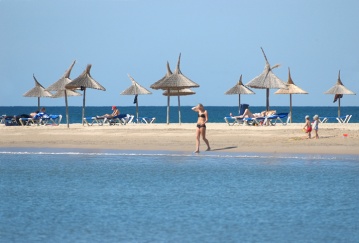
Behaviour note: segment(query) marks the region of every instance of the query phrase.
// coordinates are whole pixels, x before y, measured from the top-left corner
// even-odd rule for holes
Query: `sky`
[[[140,106],[165,106],[168,102],[162,90],[154,90],[149,87],[165,75],[167,60],[173,72],[181,52],[181,73],[201,86],[193,89],[197,94],[181,97],[181,105],[195,106],[198,102],[208,106],[238,106],[238,96],[223,94],[235,85],[242,74],[244,85],[260,74],[264,70],[265,61],[260,48],[263,48],[271,65],[280,64],[273,72],[286,83],[288,79],[288,67],[295,84],[310,94],[304,95],[293,95],[293,106],[338,106],[333,101],[333,95],[323,94],[336,84],[339,70],[343,84],[355,93],[359,93],[359,0],[274,0],[270,1],[260,0],[112,0],[0,0],[0,83],[0,106],[37,106],[37,98],[23,97],[23,94],[34,87],[33,75],[46,88],[58,80],[76,59],[70,78],[74,79],[82,73],[88,64],[92,64],[91,74],[94,79],[105,87],[106,91],[88,89],[86,93],[86,106],[133,106],[133,96],[119,95],[132,84],[127,75],[131,75],[139,84],[151,91],[152,95],[141,95],[138,99]],[[241,101],[252,106],[266,106],[265,90],[253,89],[256,95],[241,95]],[[270,106],[289,106],[289,95],[274,95],[275,89],[270,92]],[[345,95],[341,101],[341,106],[359,106],[359,95]],[[41,106],[61,106],[65,104],[63,98],[41,98]],[[69,97],[69,106],[82,106],[82,97]],[[177,105],[177,97],[171,97],[171,105]]]

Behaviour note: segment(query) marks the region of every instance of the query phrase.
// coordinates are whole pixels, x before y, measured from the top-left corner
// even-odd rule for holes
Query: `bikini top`
[[[205,114],[198,114],[198,118],[199,117],[205,118]]]

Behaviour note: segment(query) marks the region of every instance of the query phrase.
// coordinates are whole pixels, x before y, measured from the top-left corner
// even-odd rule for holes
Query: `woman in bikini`
[[[209,151],[210,149],[210,147],[208,139],[206,137],[206,123],[208,120],[208,114],[206,110],[204,108],[202,104],[198,104],[198,105],[192,108],[193,111],[198,112],[198,118],[196,132],[196,151],[195,149],[194,153],[199,153],[200,139],[201,134],[203,139],[207,146],[207,150],[205,151]]]

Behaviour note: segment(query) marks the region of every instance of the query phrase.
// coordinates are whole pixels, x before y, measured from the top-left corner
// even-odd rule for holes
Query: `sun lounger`
[[[16,117],[12,116],[6,116],[6,115],[1,119],[3,119],[5,126],[17,126],[19,125],[16,120]]]
[[[327,117],[319,117],[319,121],[322,123],[327,123],[329,120],[333,120],[334,119],[338,121],[338,123],[349,123],[350,119],[351,119],[352,115],[344,115],[346,116],[334,117],[325,116]]]
[[[228,117],[224,117],[225,122],[230,126],[232,125],[232,126],[236,124],[243,124],[243,119],[234,117],[235,116],[228,116],[230,117],[226,116]],[[247,104],[241,104],[240,106],[240,110],[238,116],[239,116],[243,115],[244,111],[250,106]]]
[[[152,117],[138,117],[137,119],[137,123],[140,123],[151,124],[155,122],[156,118],[154,117],[150,118]]]
[[[238,118],[229,116],[230,117],[224,117],[224,119],[229,126],[232,126],[238,124],[238,125],[243,123],[243,119]]]
[[[276,125],[276,124],[279,120],[282,124],[283,125],[287,125],[289,123],[290,117],[290,113],[279,113],[277,114],[271,115],[265,118],[264,123],[264,124],[268,124],[270,123],[272,125]],[[288,119],[286,121],[282,121],[286,118]]]
[[[40,125],[57,125],[57,126],[61,123],[62,117],[62,115],[47,115],[41,114],[32,118],[19,118],[19,121],[22,126],[27,125],[35,124]]]
[[[101,126],[101,124],[102,126],[104,122],[104,118],[102,117],[98,117],[94,116],[96,117],[85,117],[83,118],[84,124],[85,122],[88,126],[92,126],[95,123]]]
[[[287,125],[290,119],[290,113],[279,113],[277,114],[273,114],[268,116],[262,117],[249,118],[245,118],[243,119],[244,123],[244,125],[273,125],[273,126],[277,124],[277,122],[281,122],[283,126],[284,125]],[[287,118],[287,120],[284,119]]]
[[[110,126],[111,125],[125,125],[129,122],[131,122],[134,116],[127,114],[121,114],[112,118],[106,119],[105,119],[104,123],[108,122]]]
[[[5,119],[6,115],[2,115],[0,119],[1,119],[0,122],[0,124],[4,124],[5,123]]]

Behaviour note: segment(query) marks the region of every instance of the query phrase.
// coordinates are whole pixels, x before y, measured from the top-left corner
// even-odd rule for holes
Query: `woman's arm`
[[[205,119],[204,123],[207,123],[208,121],[208,116],[207,109],[204,113],[205,115]]]

